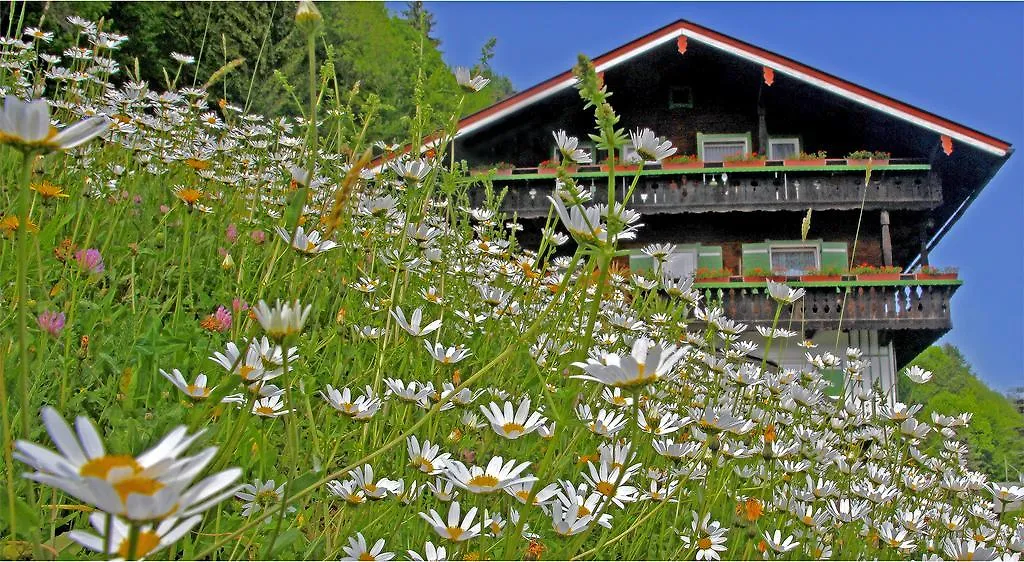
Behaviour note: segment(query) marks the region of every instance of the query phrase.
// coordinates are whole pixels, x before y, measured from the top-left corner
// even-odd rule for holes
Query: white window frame
[[[769,244],[768,250],[769,254],[769,264],[773,273],[775,272],[774,259],[773,252],[780,251],[795,251],[793,250],[804,251],[809,250],[813,253],[815,260],[814,269],[821,269],[821,250],[817,245],[807,244]]]
[[[795,150],[792,158],[798,158],[801,151],[801,145],[799,137],[770,137],[768,143],[768,160],[778,160],[783,159],[775,157],[773,150],[776,145],[792,144],[795,145]]]
[[[733,134],[714,134],[700,137],[699,149],[699,153],[702,159],[706,161],[705,150],[706,143],[724,143],[739,142],[743,143],[743,147],[742,154],[746,155],[751,153],[751,137],[750,133],[737,133]]]
[[[685,279],[688,277],[694,277],[699,266],[699,253],[697,249],[691,249],[685,250],[678,250],[666,257],[665,264],[666,267],[673,256],[686,254],[692,257],[693,270],[684,276],[677,277],[675,275],[671,276],[675,279]],[[663,274],[670,275],[667,271]]]

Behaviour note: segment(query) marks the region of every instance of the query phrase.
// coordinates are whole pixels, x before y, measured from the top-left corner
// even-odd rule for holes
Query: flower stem
[[[18,303],[17,307],[19,359],[19,384],[21,403],[21,420],[23,437],[28,439],[30,430],[29,418],[31,414],[29,391],[29,362],[28,305],[27,274],[29,261],[28,257],[29,229],[29,209],[31,200],[30,181],[35,152],[23,152],[22,168],[19,183],[18,226],[16,279]]]

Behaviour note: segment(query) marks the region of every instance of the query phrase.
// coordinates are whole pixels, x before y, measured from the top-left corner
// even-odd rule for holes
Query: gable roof
[[[602,72],[667,42],[685,37],[724,51],[757,64],[772,68],[776,74],[786,75],[889,115],[967,144],[999,157],[1006,157],[1013,150],[1009,143],[921,109],[777,54],[684,20],[679,20],[593,59],[597,72]],[[482,128],[510,114],[514,113],[576,84],[576,79],[569,70],[460,120],[456,136],[461,136]]]

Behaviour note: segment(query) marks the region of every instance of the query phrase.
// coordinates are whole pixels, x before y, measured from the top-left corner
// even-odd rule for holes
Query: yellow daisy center
[[[134,557],[136,559],[142,558],[157,548],[160,542],[160,536],[151,530],[146,530],[139,534],[135,550]],[[131,556],[130,547],[130,539],[126,537],[120,544],[117,552],[121,557],[126,559]]]
[[[371,561],[376,560],[374,556],[368,552],[364,552],[359,555],[358,560],[367,561]]]
[[[461,536],[464,532],[463,528],[457,527],[447,527],[447,531],[451,540],[458,541]]]
[[[268,406],[260,406],[255,409],[257,414],[262,415],[266,415],[268,416],[274,414],[274,409]]]
[[[477,487],[484,488],[494,488],[499,484],[499,480],[495,477],[487,474],[483,474],[474,477],[468,480],[467,484]]]
[[[584,506],[579,506],[577,510],[577,517],[580,518],[587,516],[591,514],[591,510]]]
[[[697,541],[697,545],[699,549],[704,550],[711,548],[713,543],[710,537],[702,537]]]
[[[613,496],[615,493],[615,485],[612,483],[603,481],[596,484],[595,489],[603,495],[608,496]]]
[[[93,477],[102,479],[106,479],[110,471],[116,468],[127,468],[131,470],[133,474],[141,472],[142,468],[136,461],[134,457],[127,455],[105,455],[90,460],[80,468],[80,475],[84,477]]]
[[[189,205],[195,205],[203,196],[203,192],[194,188],[184,188],[177,191],[176,194],[182,201]]]
[[[503,425],[502,429],[504,433],[511,436],[514,432],[515,433],[521,434],[525,432],[525,427],[519,423],[510,422]]]

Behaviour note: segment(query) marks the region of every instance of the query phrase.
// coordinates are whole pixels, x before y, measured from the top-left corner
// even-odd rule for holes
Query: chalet
[[[777,54],[687,21],[677,21],[594,59],[625,129],[648,127],[678,147],[677,157],[638,170],[619,164],[615,175],[621,199],[636,173],[642,175],[629,204],[645,216],[630,268],[650,268],[653,262],[638,249],[652,242],[675,244],[676,252],[665,264],[666,273],[680,277],[692,275],[709,301],[719,301],[729,317],[744,322],[770,325],[775,307],[765,296],[765,280],[769,275],[806,289],[806,297],[784,312],[780,326],[799,331],[830,351],[859,346],[870,361],[873,382],[892,389],[896,371],[951,328],[951,299],[961,283],[954,272],[931,269],[928,256],[1013,151],[1009,143]],[[471,169],[487,169],[496,187],[509,189],[503,205],[537,234],[549,210],[557,156],[552,131],[561,129],[583,140],[593,130],[593,111],[584,109],[569,70],[460,121],[454,145],[455,159],[466,161]],[[581,185],[590,185],[598,202],[606,197],[608,155],[583,142],[595,165],[575,167],[573,175]],[[783,365],[803,365],[803,348],[793,345],[777,360]],[[809,236],[801,237],[801,220],[812,210]],[[628,161],[632,147],[627,144],[618,161]]]

